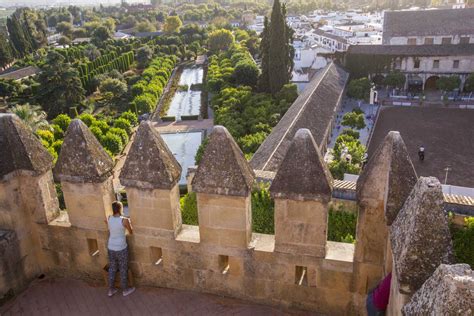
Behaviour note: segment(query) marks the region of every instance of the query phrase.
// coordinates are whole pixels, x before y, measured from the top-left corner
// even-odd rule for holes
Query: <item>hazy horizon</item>
[[[80,5],[97,5],[101,4],[108,5],[119,4],[122,0],[16,0],[12,1],[8,0],[0,0],[0,7],[6,7],[31,6],[57,6]],[[126,0],[127,3],[149,3],[149,0]]]

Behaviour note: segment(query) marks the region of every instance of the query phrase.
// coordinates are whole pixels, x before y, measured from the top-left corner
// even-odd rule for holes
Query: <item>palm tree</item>
[[[31,105],[27,103],[23,105],[16,105],[10,109],[10,112],[17,115],[34,133],[39,129],[49,129],[49,124],[46,119],[47,116],[45,111],[42,110],[41,106],[37,105]]]

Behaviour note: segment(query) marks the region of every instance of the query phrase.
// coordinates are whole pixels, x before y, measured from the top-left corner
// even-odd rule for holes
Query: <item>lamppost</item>
[[[444,169],[445,173],[446,171],[445,175],[445,179],[444,183],[446,186],[447,182],[448,174],[451,169],[452,171],[452,168],[448,166],[445,168]]]

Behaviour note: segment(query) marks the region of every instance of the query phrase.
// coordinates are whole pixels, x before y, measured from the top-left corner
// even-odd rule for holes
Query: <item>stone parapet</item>
[[[394,266],[389,314],[415,313],[427,310],[428,291],[440,300],[452,293],[467,298],[463,280],[469,273],[436,268],[439,264],[446,263],[450,253],[446,220],[442,211],[442,196],[437,180],[422,178],[411,193],[385,186],[397,186],[406,174],[410,180],[412,175],[382,160],[396,159],[403,151],[397,135],[390,135],[379,158],[369,163],[359,194],[359,218],[356,244],[327,241],[327,220],[332,184],[310,133],[299,130],[277,174],[271,190],[275,198],[275,235],[252,233],[251,192],[255,176],[226,128],[215,127],[193,181],[193,188],[197,195],[198,226],[182,225],[177,181],[180,173],[169,152],[149,125],[142,124],[140,133],[147,136],[133,148],[137,155],[129,156],[131,168],[123,175],[128,197],[130,214],[135,233],[127,237],[130,254],[130,266],[136,286],[156,286],[190,290],[240,298],[266,304],[300,308],[331,315],[363,314],[365,307],[363,303],[368,291]],[[16,172],[9,171],[9,177],[0,183],[0,228],[12,231],[16,236],[10,244],[8,256],[17,263],[18,273],[6,286],[0,274],[0,292],[12,285],[16,289],[41,273],[61,277],[70,277],[103,282],[103,269],[107,262],[107,248],[108,232],[104,221],[115,197],[112,189],[111,164],[99,144],[90,138],[90,130],[75,120],[68,131],[66,151],[62,151],[55,171],[62,184],[67,210],[59,213],[50,168]],[[433,310],[452,315],[456,308],[465,308],[456,299],[447,308],[435,306]],[[153,177],[135,171],[141,160],[150,166]],[[149,141],[149,157],[140,158],[138,154],[145,141]],[[391,227],[386,226],[387,213],[395,217]],[[291,178],[291,164],[295,165],[296,180]],[[76,150],[71,140],[76,137],[78,144]],[[0,240],[0,251],[7,248]],[[438,291],[430,290],[439,283]],[[78,171],[71,168],[78,162]],[[30,140],[35,136],[24,133]],[[33,160],[32,165],[42,164]]]

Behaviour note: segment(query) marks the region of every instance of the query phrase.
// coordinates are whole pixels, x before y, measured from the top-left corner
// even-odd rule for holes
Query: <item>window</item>
[[[425,38],[424,40],[424,44],[429,45],[435,44],[434,43],[434,38]]]
[[[416,38],[408,38],[408,40],[407,44],[410,45],[416,45]]]
[[[433,68],[439,68],[439,62],[441,61],[438,60],[434,60],[433,63]]]
[[[442,38],[442,42],[443,46],[445,44],[451,44],[451,37],[444,37]]]
[[[156,247],[150,247],[150,255],[152,263],[153,264],[156,266],[160,265],[162,262],[162,248]]]
[[[470,40],[470,37],[468,36],[463,36],[461,37],[460,38],[460,44],[469,44]]]
[[[420,68],[420,60],[416,59],[414,61],[414,68],[416,69]]]
[[[297,285],[304,286],[308,286],[307,267],[301,266],[296,266],[295,271],[295,284]]]
[[[97,239],[87,239],[88,249],[90,256],[96,256],[99,254],[99,250],[98,246]]]
[[[228,273],[230,269],[229,261],[229,257],[225,255],[219,255],[218,259],[219,263],[219,268],[222,274],[224,274],[224,275]]]
[[[454,69],[458,69],[459,67],[459,60],[454,60],[453,63],[453,67]]]

